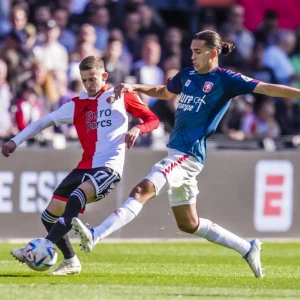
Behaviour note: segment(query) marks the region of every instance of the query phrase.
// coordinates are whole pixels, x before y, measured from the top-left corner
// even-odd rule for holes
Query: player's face
[[[213,55],[213,49],[208,48],[205,44],[205,41],[201,40],[193,40],[191,44],[192,55],[191,59],[192,59],[193,66],[196,71],[204,74],[209,72],[210,71],[210,67],[209,62]]]
[[[88,95],[92,97],[93,96],[97,95],[100,90],[102,89],[105,84],[106,79],[108,78],[108,74],[107,72],[103,72],[103,70],[98,70],[94,68],[89,70],[84,71],[80,71],[81,79],[84,86],[86,90]]]

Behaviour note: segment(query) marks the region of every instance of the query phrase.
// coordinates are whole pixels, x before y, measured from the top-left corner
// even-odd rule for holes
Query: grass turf
[[[262,279],[256,279],[247,264],[238,254],[231,250],[207,243],[176,243],[114,244],[104,243],[98,245],[92,253],[85,254],[79,251],[79,247],[75,244],[75,249],[82,263],[83,270],[80,275],[55,277],[49,275],[50,271],[42,272],[34,272],[25,265],[21,265],[10,256],[9,249],[20,245],[0,244],[0,299],[115,299],[228,299],[300,299],[300,260],[299,256],[300,244],[296,243],[267,243],[263,245],[262,261],[266,276]],[[63,258],[60,252],[58,264]]]

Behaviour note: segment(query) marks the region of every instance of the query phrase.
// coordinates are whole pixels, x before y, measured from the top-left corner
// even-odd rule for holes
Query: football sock
[[[74,217],[78,217],[80,210],[84,208],[86,202],[86,198],[85,194],[83,190],[79,188],[76,188],[70,196],[66,205],[65,211],[55,224],[52,227],[46,238],[56,244],[59,240],[71,230],[72,226],[71,222],[73,218]]]
[[[124,226],[131,221],[138,215],[141,210],[143,206],[140,202],[131,197],[129,197],[123,205],[112,214],[98,226],[93,228],[94,244],[103,239],[107,236]]]
[[[66,259],[66,257],[64,260],[67,264],[72,263],[79,262],[80,263],[78,258],[76,254],[71,258]]]
[[[68,235],[64,235],[56,244],[57,246],[61,251],[63,253],[64,259],[71,259],[73,256],[74,258],[75,253],[71,245]],[[42,213],[41,218],[41,220],[47,231],[48,232],[49,232],[58,219],[59,217],[52,214],[47,210],[46,210]]]
[[[214,223],[207,219],[199,218],[199,226],[197,230],[193,234],[204,238],[213,243],[227,247],[233,249],[239,253],[244,256],[250,251],[251,245],[249,242],[241,238],[227,230]]]

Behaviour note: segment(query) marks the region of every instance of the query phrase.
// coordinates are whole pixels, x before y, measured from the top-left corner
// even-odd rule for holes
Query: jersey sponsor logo
[[[112,112],[111,109],[107,109],[103,110],[100,110],[97,112],[88,111],[86,114],[86,120],[87,132],[88,132],[99,127],[107,127],[112,125],[112,120],[108,119],[106,119],[106,117],[110,117]]]
[[[253,78],[245,76],[246,75],[241,75],[241,77],[244,81],[248,82],[253,81]]]
[[[198,112],[201,107],[202,104],[206,104],[206,102],[204,100],[206,96],[207,95],[203,95],[203,97],[196,97],[182,93],[181,93],[177,109],[180,109],[186,111],[192,111],[196,106],[196,112]]]
[[[289,230],[292,224],[293,206],[293,165],[288,160],[262,160],[257,163],[255,173],[255,195],[254,218],[254,223],[256,230],[263,232],[284,232]]]
[[[212,88],[214,84],[214,83],[207,81],[204,83],[203,90],[205,93],[209,93]]]
[[[191,81],[191,80],[188,79],[185,84],[186,88],[187,87],[190,85]]]

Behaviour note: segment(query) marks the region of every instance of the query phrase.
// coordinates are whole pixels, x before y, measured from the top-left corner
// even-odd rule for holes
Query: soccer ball
[[[57,259],[57,252],[55,247],[53,243],[49,240],[42,238],[38,238],[29,242],[24,249],[23,254],[26,264],[32,269],[36,271],[45,271],[52,267],[56,263]]]

